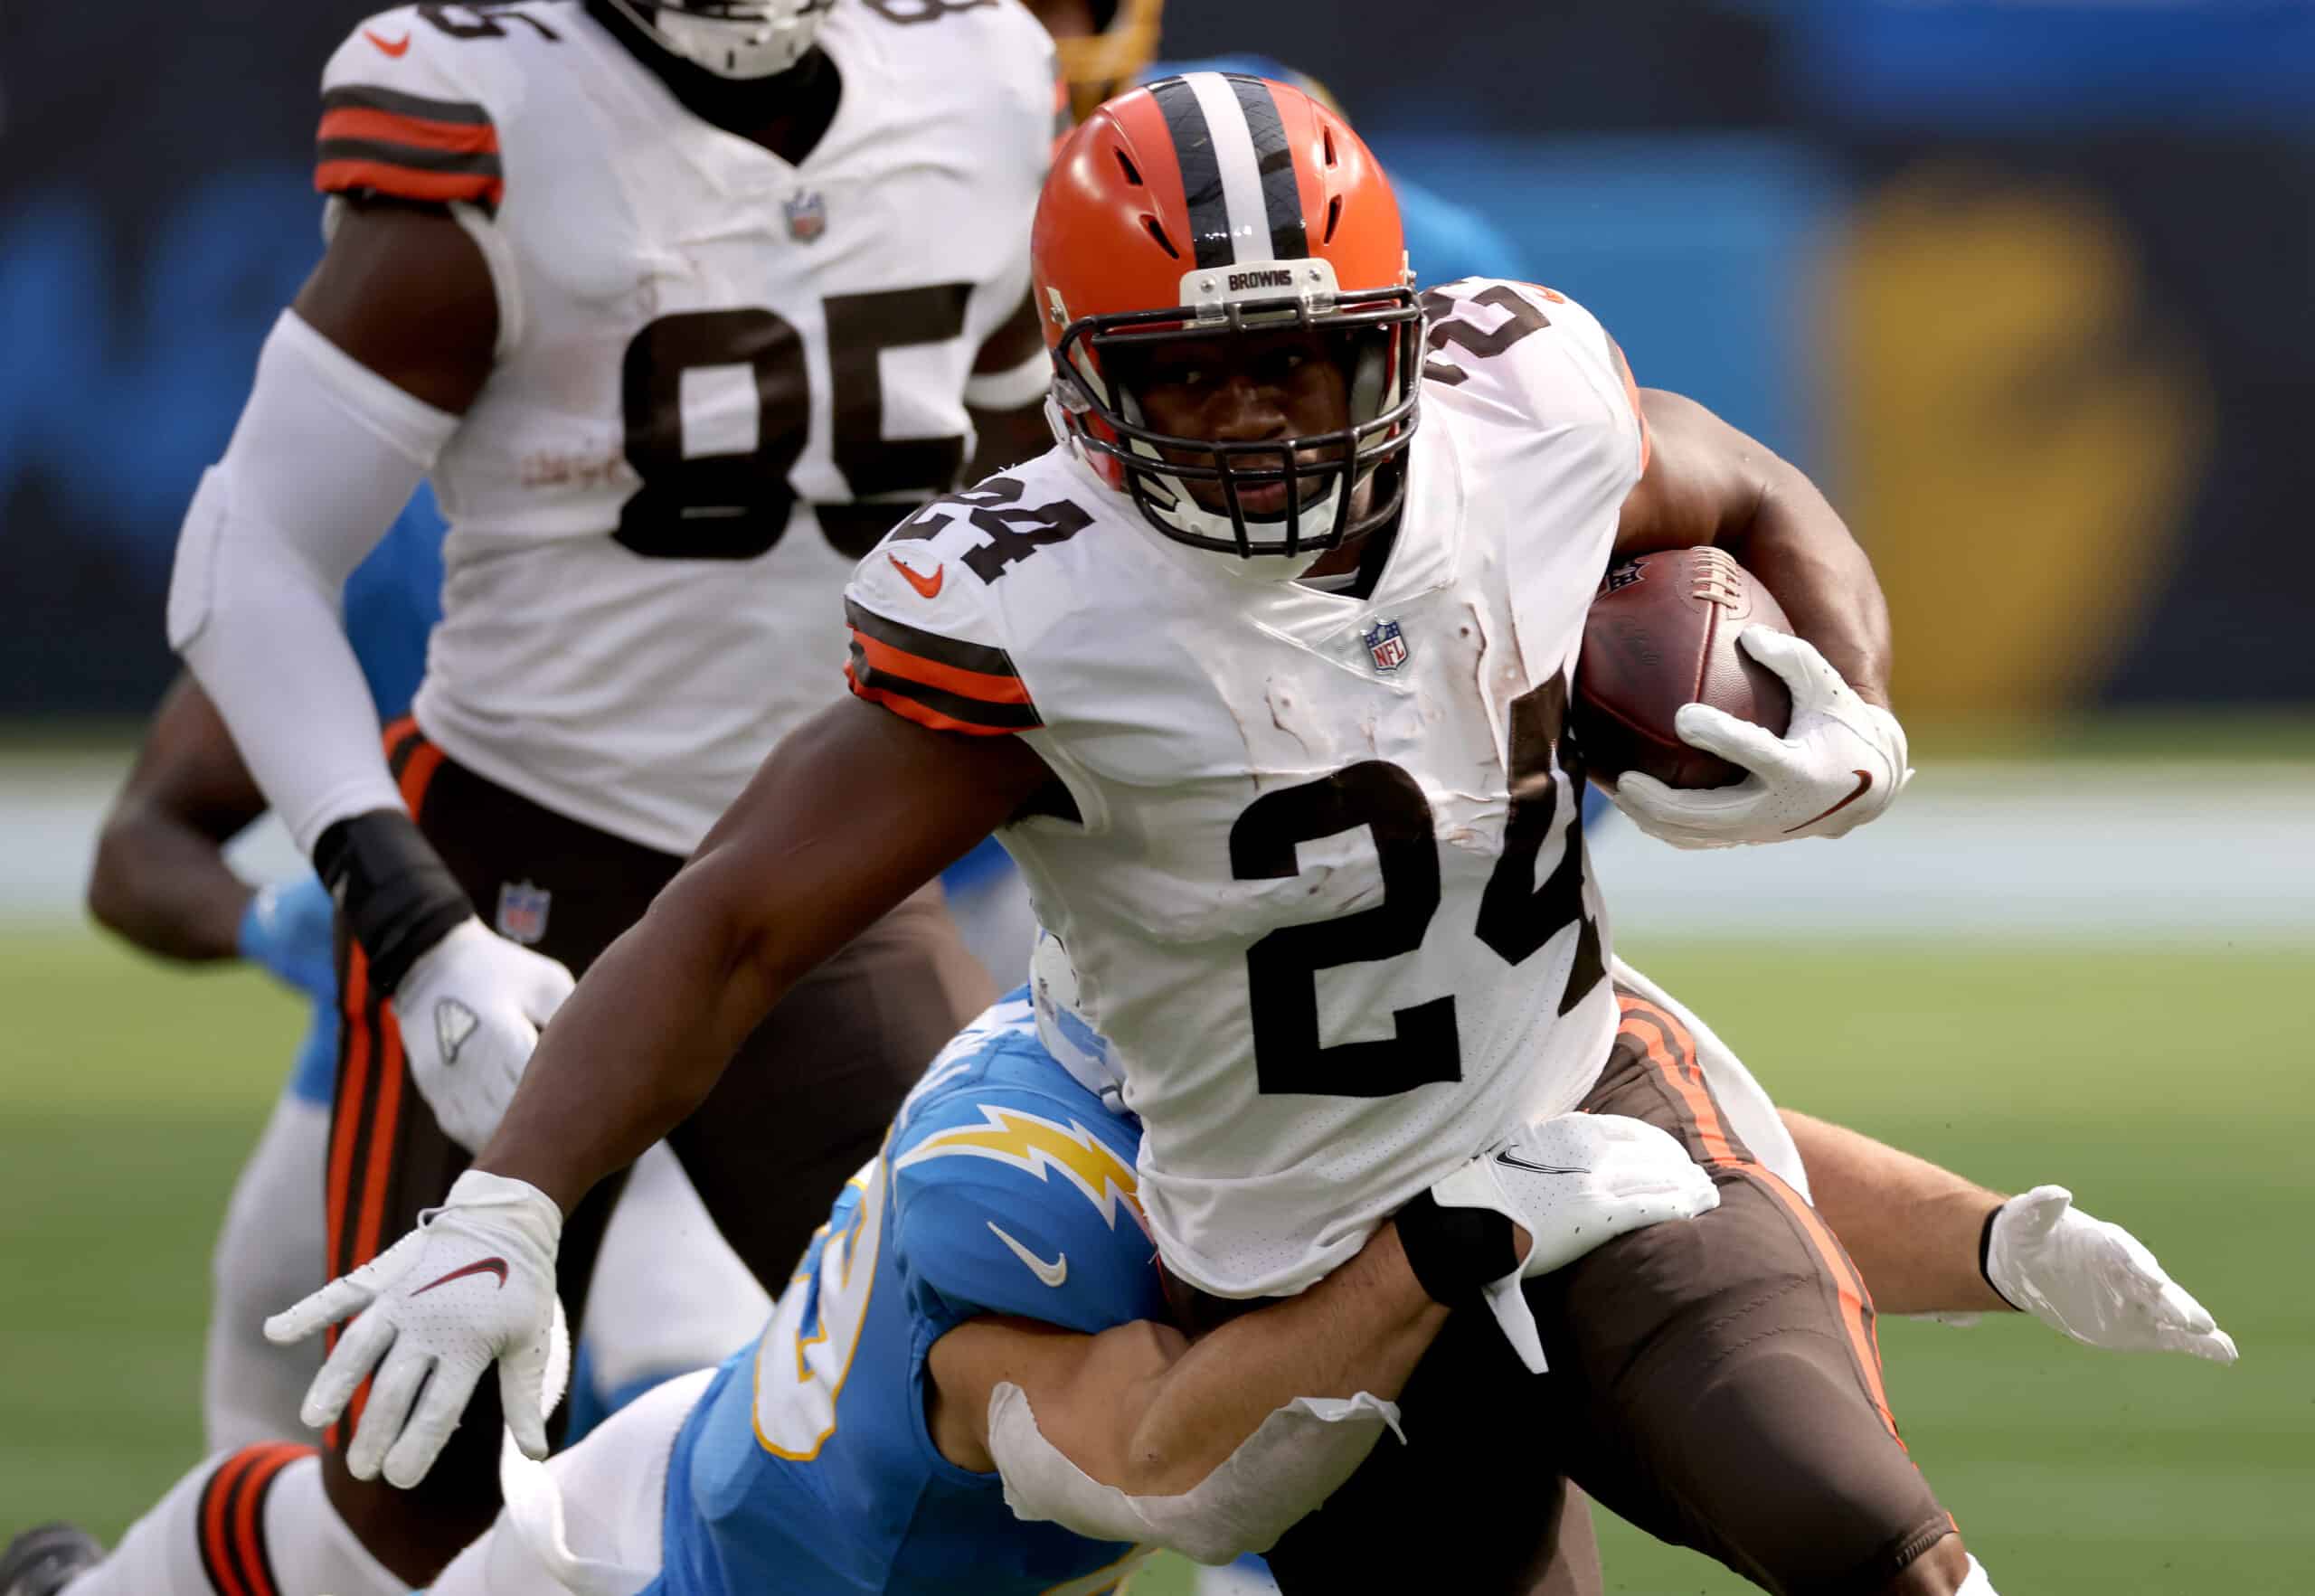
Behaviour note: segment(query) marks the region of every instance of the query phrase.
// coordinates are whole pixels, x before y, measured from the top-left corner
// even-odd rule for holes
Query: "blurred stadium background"
[[[1898,617],[1900,698],[1923,776],[1892,818],[1842,845],[1696,859],[1612,830],[1601,862],[1630,950],[1715,1019],[1779,1094],[2007,1185],[2056,1179],[2145,1238],[2243,1342],[2235,1371],[2083,1353],[2029,1325],[1886,1327],[1892,1390],[1915,1449],[2008,1591],[2304,1592],[2315,1551],[2315,1297],[2304,1214],[2315,1190],[2315,1046],[2293,1006],[2315,970],[2315,599],[2302,547],[2315,486],[2315,7],[2293,1],[1561,0],[1410,11],[1384,0],[1172,0],[1168,55],[1264,51],[1325,81],[1393,166],[1482,210],[1619,335],[1643,382],[1690,392],[1817,474],[1872,549]],[[207,1248],[227,1185],[288,1060],[300,1009],[250,974],[187,976],[140,962],[84,930],[77,902],[90,836],[140,719],[169,675],[160,604],[181,508],[232,426],[261,334],[319,250],[305,164],[319,62],[364,6],[119,3],[0,9],[0,1529],[68,1513],[111,1535],[191,1459]],[[1718,1569],[1610,1534],[1611,1589],[1660,1593],[1738,1590]],[[261,838],[251,869],[285,863]]]

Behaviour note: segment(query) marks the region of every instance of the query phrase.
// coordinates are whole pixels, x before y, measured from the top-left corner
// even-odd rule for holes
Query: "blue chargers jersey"
[[[1524,281],[1535,280],[1526,250],[1477,210],[1394,174],[1390,180],[1400,208],[1406,250],[1418,283],[1427,286],[1450,282],[1467,276],[1501,277]],[[1332,98],[1321,84],[1270,56],[1238,53],[1189,61],[1156,63],[1141,75],[1142,83],[1188,71],[1220,71],[1261,77],[1292,85],[1331,105]]]
[[[348,579],[344,593],[344,626],[383,722],[406,713],[423,672],[428,639],[439,613],[443,570],[441,547],[447,528],[430,486],[422,485],[383,538]],[[318,1001],[292,1070],[288,1090],[304,1101],[326,1106],[333,1097],[338,1028],[335,1003]]]
[[[1135,1201],[1139,1123],[1109,1110],[1039,1046],[1025,987],[1001,998],[946,1047],[908,1100],[877,1157],[849,1183],[777,1306],[761,1343],[724,1363],[688,1420],[675,1447],[667,1486],[663,1571],[646,1596],[936,1596],[969,1588],[979,1596],[1091,1596],[1112,1590],[1142,1559],[1133,1546],[1092,1542],[1049,1524],[1019,1522],[1006,1505],[997,1476],[961,1469],[938,1454],[926,1426],[926,1357],[934,1341],[962,1321],[987,1314],[1017,1315],[1089,1334],[1166,1312],[1153,1251]]]

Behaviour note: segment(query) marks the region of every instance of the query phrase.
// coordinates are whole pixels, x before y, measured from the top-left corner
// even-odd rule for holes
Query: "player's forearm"
[[[172,959],[203,963],[237,958],[239,925],[255,891],[225,865],[216,840],[166,814],[139,803],[115,810],[100,836],[87,891],[88,910],[99,923],[142,949]]]
[[[1891,627],[1886,603],[1869,561],[1840,516],[1804,473],[1772,455],[1762,462],[1761,492],[1750,515],[1732,525],[1718,541],[1723,547],[1764,583],[1781,606],[1798,635],[1815,645],[1860,697],[1886,709],[1892,658]]]
[[[1127,1410],[1116,1466],[1124,1478],[1107,1480],[1135,1495],[1174,1496],[1195,1487],[1237,1450],[1274,1412],[1300,1397],[1349,1398],[1362,1391],[1393,1401],[1445,1322],[1448,1310],[1427,1297],[1409,1268],[1394,1226],[1386,1223],[1351,1261],[1298,1297],[1243,1315],[1190,1346],[1182,1357],[1148,1383],[1140,1401]]]
[[[751,959],[747,925],[726,911],[712,882],[694,874],[697,864],[665,891],[645,917],[608,948],[549,1025],[496,1134],[477,1160],[477,1168],[531,1183],[568,1213],[598,1181],[630,1164],[704,1102],[738,1047],[786,988],[778,977]]]
[[[1951,1172],[1850,1129],[1785,1110],[1781,1113],[1801,1155],[1817,1208],[1856,1261],[1880,1311],[1893,1313],[2006,1311],[2011,1307],[1986,1283],[1979,1254],[1988,1218],[2004,1199]]]

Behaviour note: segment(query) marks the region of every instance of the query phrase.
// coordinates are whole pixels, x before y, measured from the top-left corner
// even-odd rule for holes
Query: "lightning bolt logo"
[[[932,1134],[893,1163],[896,1169],[937,1157],[964,1156],[984,1157],[1009,1165],[1044,1181],[1057,1172],[1091,1202],[1113,1231],[1120,1202],[1132,1214],[1138,1225],[1144,1223],[1138,1199],[1134,1167],[1074,1120],[1063,1124],[1017,1110],[978,1104],[985,1123]]]

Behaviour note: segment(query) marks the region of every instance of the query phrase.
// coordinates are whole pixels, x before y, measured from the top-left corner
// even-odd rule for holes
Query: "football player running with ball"
[[[236,435],[188,509],[168,610],[169,634],[339,906],[344,1037],[327,1165],[330,1271],[357,1269],[434,1204],[515,1213],[522,1190],[466,1165],[494,1130],[539,1033],[589,963],[643,911],[780,735],[826,704],[846,573],[896,516],[955,486],[979,431],[988,460],[1015,458],[1046,385],[1024,243],[1052,144],[1051,43],[1017,7],[917,0],[595,1],[401,8],[355,28],[326,69],[315,183],[330,198],[327,254],[267,341]],[[531,1450],[547,1444],[536,1390],[543,1333],[468,1404],[481,1365],[437,1365],[413,1333],[392,1378],[307,1399],[309,1422],[345,1417],[319,1461],[239,1452],[188,1478],[170,1498],[185,1525],[166,1591],[396,1592],[424,1582],[496,1514],[500,1413]],[[783,1284],[833,1191],[872,1153],[907,1086],[988,991],[931,892],[897,897],[768,1018],[716,1101],[671,1141],[723,1234],[762,1280]],[[381,732],[337,614],[343,582],[430,472],[449,521],[443,609],[411,718]],[[560,1289],[579,1315],[613,1185],[563,1226]],[[477,1286],[527,1313],[534,1253],[441,1283],[421,1306],[448,1306]]]
[[[1024,867],[1042,921],[1064,940],[1143,1127],[1138,1190],[1176,1300],[1194,1318],[1305,1290],[1357,1254],[1384,1218],[1457,1261],[1423,1280],[1453,1313],[1405,1388],[1408,1448],[1385,1448],[1272,1555],[1288,1591],[1368,1588],[1390,1572],[1371,1497],[1458,1537],[1466,1589],[1503,1588],[1561,1475],[1662,1537],[1706,1550],[1772,1591],[1941,1592],[1991,1589],[1897,1438],[1882,1391],[1867,1298],[1839,1243],[1732,1132],[1674,1027],[1620,1033],[1608,930],[1575,820],[1583,771],[1563,732],[1587,601],[1612,556],[1717,543],[1770,586],[1807,643],[1791,664],[1833,678],[1781,742],[1757,807],[1726,813],[1729,842],[1838,834],[1882,813],[1906,772],[1904,734],[1885,707],[1886,613],[1863,552],[1805,477],[1687,401],[1639,392],[1609,336],[1580,307],[1529,284],[1468,280],[1417,299],[1390,189],[1347,125],[1294,90],[1256,79],[1193,73],[1115,99],[1062,145],[1036,213],[1035,301],[1053,352],[1057,449],[910,518],[861,563],[847,596],[854,694],[790,734],[638,927],[598,960],[543,1044],[475,1170],[425,1227],[285,1317],[285,1333],[349,1317],[316,1396],[332,1412],[362,1379],[461,1395],[493,1359],[521,1372],[549,1331],[558,1234],[591,1189],[709,1100],[738,1047],[798,983],[993,827]],[[1518,1127],[1573,1109],[1628,1114],[1675,1135],[1719,1190],[1712,1214],[1621,1237],[1548,1280],[1522,1283],[1503,1214],[1455,1177]],[[1086,1506],[1031,1425],[989,1426],[1016,1511],[1097,1534],[1152,1502]],[[440,1438],[373,1396],[354,1444],[420,1469]]]

